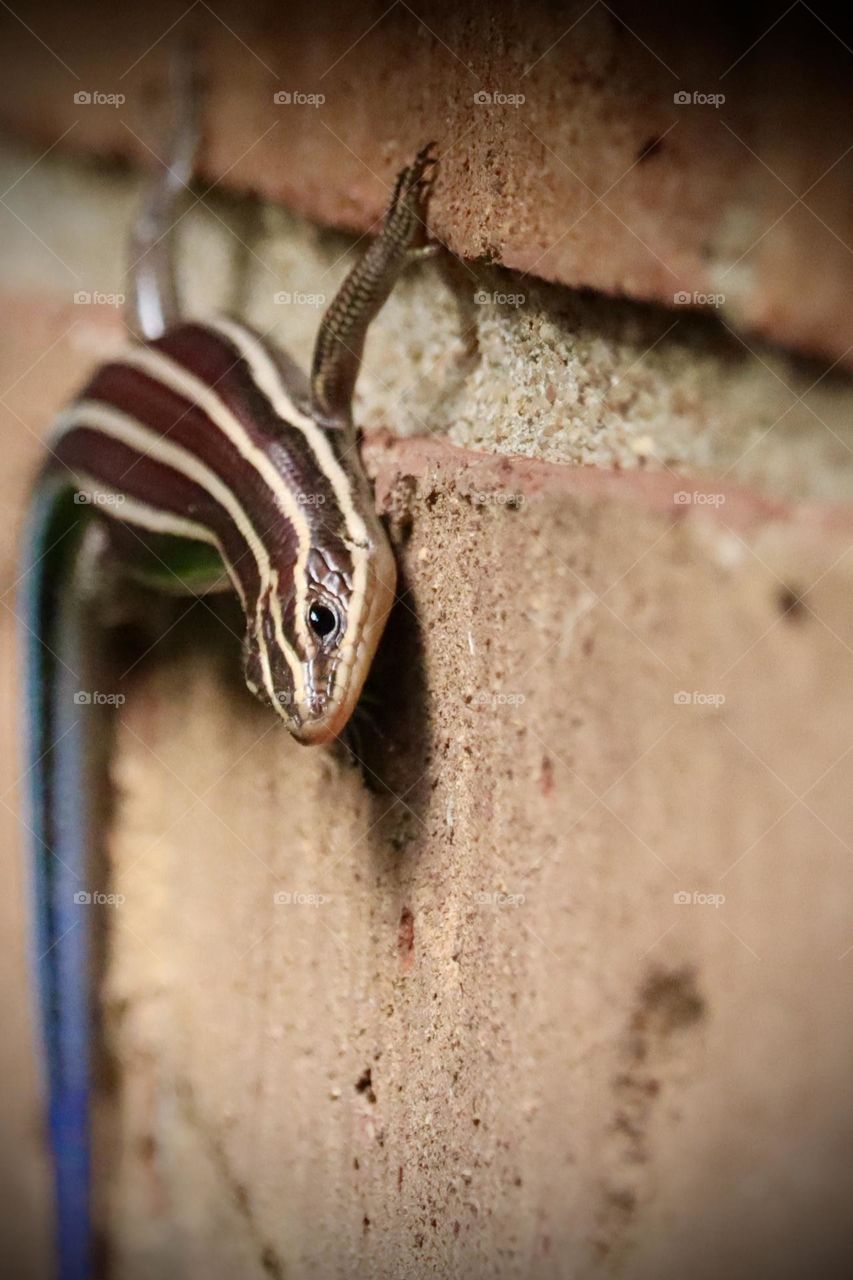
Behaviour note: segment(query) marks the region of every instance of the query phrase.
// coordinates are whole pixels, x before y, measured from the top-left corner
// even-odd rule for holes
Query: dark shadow
[[[424,647],[420,623],[404,572],[400,577],[397,603],[392,612],[357,711],[343,745],[360,771],[365,787],[372,794],[370,844],[377,850],[401,853],[411,849],[420,840],[431,790],[428,769],[432,750],[429,705],[424,663]]]

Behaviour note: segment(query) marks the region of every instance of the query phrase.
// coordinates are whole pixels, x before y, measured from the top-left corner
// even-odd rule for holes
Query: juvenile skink
[[[98,594],[122,574],[169,593],[234,589],[245,614],[245,682],[302,743],[327,743],[341,733],[356,703],[395,596],[396,564],[360,462],[351,402],[367,329],[409,259],[429,251],[424,220],[434,156],[427,147],[399,175],[382,231],[350,273],[322,319],[309,378],[282,352],[239,320],[220,315],[201,323],[180,318],[173,268],[173,227],[177,202],[192,177],[198,130],[198,96],[186,73],[179,88],[177,118],[164,175],[148,193],[134,228],[126,321],[132,338],[124,351],[96,370],[77,399],[61,415],[32,499],[21,569],[21,632],[26,654],[27,839],[31,874],[39,1013],[55,1191],[58,1269],[61,1280],[79,1280],[92,1274],[91,1115],[94,1009],[92,916],[79,901],[89,887],[98,839],[90,697],[87,691]]]

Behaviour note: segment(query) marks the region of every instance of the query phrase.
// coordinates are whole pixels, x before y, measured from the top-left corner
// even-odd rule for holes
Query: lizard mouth
[[[347,706],[340,706],[331,710],[326,710],[313,716],[308,716],[297,724],[291,726],[292,736],[302,745],[322,745],[330,743],[339,737],[350,717],[351,709]]]

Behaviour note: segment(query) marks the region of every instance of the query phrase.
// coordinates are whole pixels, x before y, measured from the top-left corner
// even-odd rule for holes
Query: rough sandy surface
[[[106,1133],[98,1195],[110,1211],[106,1236],[126,1278],[395,1276],[708,1278],[839,1274],[849,1200],[851,619],[851,387],[830,364],[849,345],[849,258],[800,205],[765,234],[780,209],[759,164],[708,115],[686,116],[608,202],[696,290],[761,237],[736,279],[735,302],[704,318],[672,302],[670,276],[596,208],[535,268],[542,275],[632,295],[626,301],[521,277],[483,258],[528,266],[581,204],[531,142],[519,156],[521,114],[501,115],[501,148],[487,150],[496,126],[472,118],[470,165],[451,152],[435,200],[436,229],[477,263],[444,258],[411,271],[372,332],[357,401],[379,494],[401,556],[404,592],[380,660],[355,765],[339,754],[298,750],[239,686],[234,618],[199,606],[132,671],[113,770],[120,808],[111,843],[112,881],[126,899],[110,920],[111,958],[104,984],[116,1088],[100,1094]],[[121,169],[12,146],[2,156],[3,439],[0,624],[3,664],[3,1043],[2,1204],[10,1275],[44,1275],[45,1183],[23,943],[24,881],[15,835],[15,543],[28,482],[55,408],[120,339],[118,308],[73,297],[121,292],[124,237],[139,184]],[[337,103],[372,174],[306,110],[243,156],[267,123],[246,51],[206,159],[207,171],[299,206],[301,215],[248,199],[209,195],[182,220],[181,271],[193,310],[230,306],[308,360],[320,310],[352,260],[354,236],[315,229],[303,214],[365,228],[385,200],[385,181],[428,125],[429,81],[408,115],[375,112],[401,85],[377,73],[374,97]],[[599,63],[581,29],[544,62],[536,110],[573,147],[601,191],[669,117],[615,71],[637,56],[633,36],[601,46],[604,5],[595,10]],[[771,163],[802,191],[832,161],[832,78],[802,90],[814,110],[764,128],[790,143]],[[60,74],[47,86],[13,40],[3,112],[52,142],[74,96]],[[93,38],[85,5],[64,18],[87,84],[96,85],[111,18]],[[62,146],[137,148],[117,117],[94,109]],[[392,27],[406,42],[401,74],[410,86],[434,36],[397,5]],[[761,76],[732,106],[754,122],[779,89]],[[814,192],[825,222],[837,227],[843,163]],[[751,337],[752,328],[827,357],[815,366]],[[152,4],[127,27],[135,58],[160,7]],[[339,87],[382,53],[370,35]],[[215,66],[234,65],[234,37],[224,33]],[[494,52],[493,26],[464,36]],[[468,100],[445,68],[452,101]],[[565,114],[566,83],[580,117]]]
[[[85,0],[73,6],[45,2],[28,30],[9,10],[0,11],[5,57],[0,114],[15,130],[47,145],[126,155],[148,164],[162,146],[157,100],[171,39],[195,22],[210,86],[204,166],[207,176],[239,191],[256,191],[321,223],[364,232],[381,213],[396,171],[426,142],[434,138],[444,158],[432,223],[438,235],[466,260],[490,260],[562,284],[669,305],[682,292],[698,307],[720,294],[727,321],[796,349],[850,364],[853,339],[853,228],[849,198],[851,158],[849,132],[850,20],[824,5],[741,6],[735,14],[695,8],[687,15],[646,3],[527,3],[379,0],[324,3],[224,0],[212,5],[155,0],[132,9]]]
[[[372,457],[400,551],[406,592],[380,659],[355,763],[297,747],[238,687],[233,638],[203,609],[172,633],[134,677],[114,774],[122,805],[112,845],[114,889],[123,894],[105,993],[114,1054],[122,1065],[120,1165],[108,1176],[114,1243],[126,1276],[597,1277],[768,1277],[842,1273],[849,1183],[850,939],[847,767],[851,702],[850,529],[805,513],[792,521],[733,492],[713,515],[680,509],[655,480],[626,481],[634,496],[571,480],[581,473],[479,460],[468,473],[445,447],[374,442]],[[817,583],[799,606],[791,594]]]
[[[853,492],[853,398],[848,377],[739,336],[723,319],[605,299],[447,257],[411,268],[371,330],[358,391],[359,420],[364,426],[389,427],[400,435],[436,435],[473,448],[581,465],[705,473],[792,497],[845,503]],[[351,237],[319,230],[285,210],[209,198],[203,208],[188,198],[178,254],[185,294],[195,315],[225,308],[237,311],[286,346],[307,367],[320,315],[357,254]],[[49,158],[28,174],[8,198],[22,222],[10,218],[3,271],[6,291],[15,296],[46,295],[65,315],[64,328],[83,361],[101,358],[119,338],[117,306],[73,303],[76,294],[111,299],[122,292],[125,237],[139,182],[119,173],[97,175],[85,166]],[[0,173],[11,184],[37,157],[12,147],[3,156]],[[70,212],[60,220],[54,214],[59,204]]]

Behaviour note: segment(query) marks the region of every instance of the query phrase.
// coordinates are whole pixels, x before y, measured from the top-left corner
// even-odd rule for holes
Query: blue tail
[[[91,948],[91,908],[85,899],[91,888],[91,820],[87,773],[89,756],[86,731],[87,650],[86,619],[74,586],[89,508],[74,505],[67,480],[44,479],[34,498],[21,568],[20,631],[26,655],[26,695],[25,716],[29,813],[26,817],[33,916],[32,942],[51,1150],[54,1168],[59,1280],[87,1280],[92,1274],[90,1185],[91,1140],[90,1136]]]

